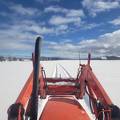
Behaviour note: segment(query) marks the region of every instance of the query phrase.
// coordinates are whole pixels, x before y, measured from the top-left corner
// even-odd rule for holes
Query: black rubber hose
[[[39,83],[38,85],[39,81],[39,66],[40,62],[39,64],[40,58],[40,52],[41,38],[39,37],[37,37],[35,45],[35,56],[34,60],[35,58],[34,63],[34,71],[33,82],[33,86],[31,98],[31,108],[30,112],[31,110],[30,115],[31,113],[30,117],[31,115],[30,120],[37,120],[38,112],[38,97],[39,85],[38,87]]]
[[[21,114],[20,112],[21,118],[21,120],[23,120],[24,110],[24,108],[22,104],[20,103],[14,103],[16,104],[12,104],[9,108],[7,112],[8,114],[8,120],[12,120],[16,119],[14,120],[18,119],[19,111],[20,108],[21,110]]]
[[[120,108],[118,106],[111,104],[113,105],[110,105],[111,110],[111,114],[112,120],[120,120]]]

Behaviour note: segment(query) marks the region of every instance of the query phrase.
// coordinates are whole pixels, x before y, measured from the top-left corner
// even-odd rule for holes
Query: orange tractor
[[[35,51],[32,55],[33,67],[33,71],[30,75],[26,83],[20,93],[15,103],[10,106],[8,110],[8,120],[91,120],[91,118],[90,118],[88,114],[81,104],[80,105],[79,99],[84,99],[84,96],[87,95],[89,99],[89,107],[91,111],[91,113],[94,117],[92,120],[120,120],[120,109],[115,105],[112,102],[102,86],[94,74],[90,65],[90,62],[91,56],[89,53],[88,58],[88,62],[85,66],[85,64],[80,64],[79,67],[77,77],[72,79],[70,78],[50,78],[46,77],[45,72],[43,68],[40,63],[40,51],[41,39],[39,36],[36,41],[35,47]],[[39,101],[44,100],[42,99],[47,100],[47,101],[40,115],[39,114],[39,110],[38,110],[41,106],[39,105]],[[58,84],[62,82],[67,84]]]

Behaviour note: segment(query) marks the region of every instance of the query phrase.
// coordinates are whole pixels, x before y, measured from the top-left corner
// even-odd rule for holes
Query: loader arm
[[[51,117],[51,120],[61,120],[65,117],[64,113],[66,113],[68,117],[65,119],[74,120],[73,111],[75,116],[77,116],[76,120],[81,120],[80,118],[84,119],[85,120],[90,120],[89,116],[88,115],[82,106],[78,104],[78,102],[75,98],[79,99],[83,99],[84,95],[88,95],[89,99],[89,105],[91,109],[91,112],[95,115],[96,119],[97,120],[119,120],[120,116],[120,109],[115,105],[114,105],[102,86],[99,81],[94,74],[90,65],[91,56],[89,53],[88,58],[88,62],[85,66],[85,64],[80,64],[78,71],[77,78],[50,78],[46,77],[45,72],[43,68],[39,63],[40,59],[40,49],[41,39],[39,36],[36,41],[34,54],[32,55],[33,65],[33,70],[28,79],[26,83],[20,93],[15,103],[10,106],[8,110],[8,120],[14,120],[12,119],[19,120],[49,120]],[[38,99],[45,99],[47,95],[51,96],[51,97],[48,101],[46,107],[43,111],[42,115],[38,117]],[[54,112],[60,116],[55,116]],[[72,112],[69,114],[67,114],[67,111]],[[63,113],[62,106],[64,110],[64,112]],[[65,84],[61,84],[62,81],[62,83],[67,83]],[[72,96],[72,99],[71,97],[67,96]]]
[[[81,67],[81,71],[80,72],[82,73],[77,73],[80,75],[77,80],[78,80],[78,82],[80,86],[80,91],[77,97],[81,99],[83,99],[83,98],[86,93],[89,97],[89,101],[91,109],[91,112],[95,115],[98,120],[114,120],[115,118],[120,119],[120,109],[112,103],[111,99],[110,98],[102,86],[97,78],[93,72],[91,67],[90,64],[91,55],[89,53],[88,58],[88,64],[84,65],[81,64],[80,67]],[[119,113],[115,113],[116,110]]]
[[[39,83],[43,80],[42,75],[43,75],[42,71],[42,67],[39,64],[40,56],[39,58],[40,54],[40,45],[41,39],[39,36],[36,40],[35,47],[35,51],[33,55],[32,56],[33,66],[33,70],[24,86],[19,95],[15,103],[10,106],[7,112],[8,112],[8,120],[14,120],[12,119],[21,120],[25,119],[23,118],[24,114],[28,117],[31,119],[29,120],[37,120],[38,104],[39,85]]]

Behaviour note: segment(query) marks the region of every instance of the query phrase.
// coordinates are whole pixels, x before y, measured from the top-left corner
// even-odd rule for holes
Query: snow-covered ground
[[[7,108],[13,103],[14,103],[22,88],[30,74],[32,70],[32,62],[24,61],[26,62],[20,62],[16,61],[18,62],[1,62],[0,65],[0,106],[0,120],[6,120],[7,118]],[[100,61],[96,60],[98,61],[92,61],[91,65],[93,70],[93,71],[101,83],[112,100],[114,104],[118,105],[120,108],[120,93],[119,95],[120,87],[120,62],[119,60],[113,61]],[[61,69],[60,66],[61,65],[69,72],[72,77],[76,77],[79,61],[75,60],[77,61],[71,60],[73,61],[43,61],[41,62],[43,66],[46,71],[46,75],[49,77],[53,76],[55,71],[55,68]],[[86,61],[82,61],[82,63],[86,63]],[[58,75],[62,76],[59,74],[58,74]],[[63,72],[62,74],[64,74]]]

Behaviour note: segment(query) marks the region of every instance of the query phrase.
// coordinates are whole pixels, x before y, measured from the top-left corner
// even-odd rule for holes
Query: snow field
[[[1,62],[0,65],[0,77],[1,81],[0,86],[0,120],[6,120],[7,118],[7,110],[10,105],[15,102],[23,86],[27,80],[29,76],[32,71],[32,62],[28,62],[28,61],[21,62],[17,61],[18,62]],[[104,61],[94,60],[91,63],[92,68],[94,73],[100,82],[103,86],[106,91],[113,102],[115,104],[119,106],[120,108],[120,92],[119,94],[120,88],[120,61],[118,60],[112,61],[102,60]],[[76,77],[79,63],[79,61],[75,60],[65,60],[61,61],[42,61],[41,63],[44,68],[46,72],[47,77],[52,77],[54,73],[56,66],[57,65],[59,64],[63,66],[69,72],[72,77]],[[86,61],[81,61],[82,63],[86,63]],[[63,76],[66,74],[62,73],[61,76]]]

